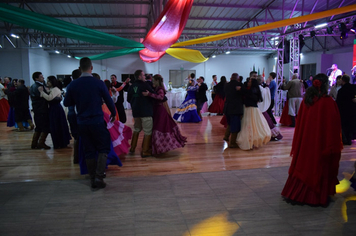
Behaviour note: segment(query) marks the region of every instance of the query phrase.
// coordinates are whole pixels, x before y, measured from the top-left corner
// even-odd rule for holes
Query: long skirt
[[[170,151],[177,148],[184,147],[186,142],[187,142],[187,138],[181,135],[180,131],[178,126],[171,116],[168,113],[165,107],[162,103],[159,103],[154,106],[153,127],[152,132],[152,154],[155,155]]]
[[[279,123],[285,126],[289,126],[293,123],[292,122],[291,118],[288,113],[289,112],[288,99],[285,103],[285,105],[282,111],[282,113]]]
[[[0,99],[0,122],[4,122],[7,121],[8,116],[10,108],[9,104],[7,100],[8,99],[2,98],[4,99]]]
[[[241,130],[238,134],[237,139],[237,143],[240,149],[245,150],[249,150],[254,148],[252,147],[260,147],[265,144],[269,142],[271,138],[271,131],[266,120],[262,114],[258,107],[244,107],[244,115],[241,122]]]
[[[264,112],[262,113],[266,120],[270,128],[271,132],[271,141],[281,140],[283,137],[280,132],[279,128],[275,126],[271,118],[267,112]]]
[[[216,94],[212,104],[210,106],[208,110],[211,114],[212,113],[222,114],[223,112],[225,101],[226,100],[222,98],[218,95],[220,94]]]

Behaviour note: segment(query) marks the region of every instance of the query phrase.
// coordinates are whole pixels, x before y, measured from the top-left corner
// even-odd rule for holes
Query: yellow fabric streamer
[[[353,11],[356,11],[356,4],[351,5],[335,9],[325,11],[307,15],[279,21],[258,26],[231,32],[195,39],[177,43],[174,44],[170,47],[179,47],[210,42],[229,38],[239,36],[251,34],[277,28],[301,23],[305,22],[319,19],[331,16],[345,13]]]
[[[195,63],[201,63],[206,61],[210,58],[205,58],[201,53],[200,51],[196,50],[189,49],[183,48],[168,48],[166,51],[166,53],[178,59]]]

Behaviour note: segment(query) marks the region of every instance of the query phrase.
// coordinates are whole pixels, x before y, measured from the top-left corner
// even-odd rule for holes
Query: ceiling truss
[[[200,24],[196,27],[188,26],[184,29],[179,41],[183,41],[257,26],[297,16],[315,13],[318,6],[324,6],[326,11],[333,3],[337,2],[337,7],[343,7],[349,1],[341,0],[313,0],[312,4],[306,4],[307,0],[294,0],[293,4],[286,0],[266,0],[263,6],[259,5],[230,4],[194,2],[193,7],[204,9],[208,8],[219,9],[242,9],[256,12],[250,17],[236,17],[191,15],[187,21],[205,22],[205,26]],[[306,22],[297,26],[288,26],[254,34],[236,37],[209,43],[190,46],[186,48],[201,50],[205,56],[223,53],[227,51],[258,50],[272,53],[276,51],[280,38],[296,33],[305,35],[305,45],[303,52],[329,50],[335,47],[350,46],[350,41],[339,40],[340,34],[337,27],[338,23],[343,22],[350,28],[355,20],[354,12],[342,17],[334,16],[327,18],[328,25],[334,28],[333,34],[328,34],[325,29],[315,29],[311,22]],[[60,19],[119,19],[147,20],[147,26],[111,25],[92,25],[86,27],[137,41],[141,41],[149,31],[168,0],[143,0],[139,1],[109,0],[88,0],[84,1],[74,0],[14,0],[10,1],[0,0],[0,2],[15,3],[22,8],[33,11],[32,4],[44,3],[59,4],[113,4],[132,5],[136,7],[146,5],[149,9],[148,14],[79,14],[48,14],[48,16]],[[100,53],[120,48],[104,46],[66,38],[30,29],[26,29],[4,22],[0,29],[0,33],[3,39],[5,35],[9,36],[12,32],[16,32],[20,37],[21,43],[15,42],[16,47],[42,47],[47,50],[52,50],[56,49],[72,55],[88,51]],[[240,22],[239,28],[209,26],[213,22]],[[315,37],[309,37],[310,31],[315,31]],[[276,16],[276,11],[281,11],[280,15]],[[277,1],[282,4],[276,6]],[[350,32],[349,38],[354,35]]]

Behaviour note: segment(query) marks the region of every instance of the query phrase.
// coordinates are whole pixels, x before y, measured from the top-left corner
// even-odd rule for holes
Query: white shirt
[[[332,86],[336,81],[337,76],[342,75],[342,71],[339,69],[335,69],[337,70],[333,70],[330,75],[329,78],[329,85]]]

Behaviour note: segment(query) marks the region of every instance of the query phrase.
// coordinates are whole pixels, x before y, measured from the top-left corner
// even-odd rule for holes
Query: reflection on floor
[[[204,122],[197,124],[179,124],[183,134],[188,137],[189,142],[187,146],[158,157],[141,159],[138,148],[136,155],[125,157],[122,168],[111,166],[107,172],[107,188],[97,191],[90,191],[89,180],[79,174],[79,168],[71,163],[71,148],[56,150],[31,150],[29,146],[32,133],[17,133],[6,127],[6,123],[0,123],[1,156],[0,161],[0,235],[67,235],[100,235],[151,236],[225,235],[331,235],[356,235],[356,193],[352,188],[341,194],[335,195],[329,207],[293,206],[284,202],[280,195],[288,174],[288,168],[290,161],[289,152],[294,129],[280,126],[284,139],[278,142],[272,142],[263,147],[250,151],[243,151],[236,149],[224,149],[225,144],[222,140],[224,130],[219,123],[220,117],[204,117]],[[355,143],[344,148],[340,164],[339,179],[343,178],[342,172],[352,172],[355,159]],[[130,117],[127,125],[132,126]]]

